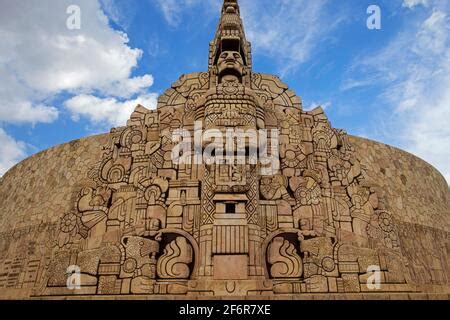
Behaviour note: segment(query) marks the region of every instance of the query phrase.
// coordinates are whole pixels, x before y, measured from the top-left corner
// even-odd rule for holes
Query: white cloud
[[[0,177],[9,169],[16,163],[22,159],[26,156],[26,148],[25,143],[14,140],[11,136],[7,135],[5,131],[0,127]]]
[[[255,53],[269,56],[277,60],[281,67],[280,74],[285,74],[301,64],[307,61],[322,42],[327,40],[332,31],[346,18],[338,12],[334,12],[330,15],[327,5],[330,0],[285,0],[281,1],[265,0],[240,0],[241,13],[248,38],[252,43]],[[174,27],[179,26],[187,12],[194,9],[198,15],[197,5],[201,5],[207,14],[215,16],[219,14],[219,9],[223,2],[214,0],[155,0],[169,25]]]
[[[403,0],[402,7],[407,8],[411,10],[415,10],[422,9],[427,10],[427,9],[443,11],[444,12],[449,12],[450,8],[450,2],[446,0]]]
[[[402,5],[404,6],[402,7],[412,8],[416,6],[421,5],[428,6],[429,2],[428,0],[404,0]]]
[[[184,1],[174,0],[159,0],[157,1],[159,5],[159,6],[163,13],[164,17],[169,25],[174,26],[178,25],[180,21],[180,16],[182,8],[180,7],[185,4]]]
[[[57,119],[59,113],[57,109],[53,107],[40,104],[33,105],[28,101],[16,101],[13,103],[7,101],[0,109],[0,117],[3,121],[8,122],[18,123],[23,122],[28,122],[34,124],[39,123],[50,123]]]
[[[362,79],[353,79],[347,80],[347,86],[352,83],[364,85],[379,85],[383,87],[382,99],[392,113],[385,119],[388,124],[387,131],[383,139],[399,146],[413,153],[426,160],[438,168],[450,182],[450,67],[450,18],[446,12],[430,6],[427,16],[424,20],[411,22],[406,27],[390,44],[374,55],[366,58],[358,57],[362,60],[357,62],[351,69],[352,73],[363,74]]]
[[[98,124],[110,126],[124,126],[137,105],[139,104],[149,109],[155,109],[157,104],[157,94],[147,94],[139,97],[133,100],[121,101],[114,98],[100,98],[90,95],[78,95],[65,102],[65,107],[71,111],[73,120],[78,121],[82,117],[87,118]]]
[[[390,89],[386,93],[386,97],[393,105],[397,105],[397,116],[400,120],[400,130],[405,148],[433,164],[444,173],[447,178],[450,174],[450,91],[450,19],[446,13],[439,11],[432,11],[428,18],[422,23],[413,37],[409,38],[409,61],[402,61],[402,64],[397,66],[398,70],[403,70],[399,81]],[[392,61],[396,61],[394,56]],[[401,50],[398,54],[402,54]]]
[[[116,31],[109,26],[108,19],[102,11],[98,0],[40,0],[38,5],[32,1],[18,2],[14,0],[3,0],[0,21],[0,79],[2,83],[0,90],[0,122],[53,122],[58,116],[58,110],[51,105],[52,99],[64,92],[71,94],[97,94],[127,98],[137,94],[143,94],[153,83],[153,79],[149,74],[138,77],[131,77],[132,72],[142,55],[142,50],[129,47],[127,34]],[[78,5],[81,10],[81,30],[69,30],[66,26],[67,15],[66,10],[69,5]]]
[[[444,175],[444,176],[447,181],[447,182],[449,185],[450,187],[450,174],[448,174]]]
[[[330,108],[332,104],[330,101],[329,101],[321,103],[313,102],[310,105],[309,103],[309,107],[305,108],[305,111],[310,111],[318,107],[320,107],[324,110],[326,110]]]
[[[126,27],[128,26],[127,19],[122,10],[124,9],[121,5],[119,8],[119,4],[117,1],[113,0],[100,0],[100,3],[103,11],[107,14],[108,18],[118,25],[122,27]],[[133,6],[128,3],[127,2],[128,7],[129,7]]]
[[[130,47],[127,35],[112,28],[107,17],[103,12],[99,0],[40,0],[38,4],[34,1],[1,0],[0,17],[0,172],[3,172],[13,164],[25,156],[26,149],[24,143],[16,141],[1,128],[1,123],[51,123],[59,117],[61,105],[55,102],[67,97],[76,96],[63,105],[68,108],[74,117],[82,117],[99,126],[123,124],[137,103],[152,105],[154,101],[153,94],[148,93],[148,88],[153,85],[153,77],[149,75],[133,76],[132,73],[143,53],[140,49]],[[81,30],[71,30],[67,28],[67,8],[71,5],[78,5],[81,11]],[[112,19],[118,20],[120,16],[114,15],[112,0],[103,0]]]
[[[195,6],[202,5],[203,9],[205,9],[205,5],[209,13],[213,12],[208,10],[215,10],[215,12],[219,13],[219,7],[222,3],[220,1],[212,0],[155,0],[158,7],[161,10],[166,21],[170,26],[175,27],[179,26],[182,20],[184,15]]]
[[[127,98],[134,96],[138,93],[140,94],[144,92],[153,85],[154,81],[153,76],[149,75],[145,75],[140,77],[128,78],[113,82],[100,89],[104,94],[118,97]]]
[[[34,103],[33,96],[37,94],[34,93],[26,86],[18,81],[14,74],[8,72],[0,64],[0,78],[1,82],[0,89],[0,122],[19,123],[30,123],[34,124],[39,122],[46,123],[50,123],[57,119],[59,114],[58,110],[54,107],[46,105],[45,102],[40,102],[37,98]]]
[[[340,88],[340,90],[344,91],[349,90],[356,88],[367,86],[373,84],[373,79],[367,80],[356,80],[352,78],[347,78],[342,84]]]

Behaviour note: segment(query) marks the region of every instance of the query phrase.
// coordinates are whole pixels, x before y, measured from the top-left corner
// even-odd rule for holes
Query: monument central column
[[[261,255],[262,235],[259,203],[258,129],[264,128],[264,114],[259,99],[250,87],[251,79],[251,61],[250,44],[246,41],[239,13],[239,7],[235,1],[225,1],[221,19],[215,39],[211,44],[209,69],[211,88],[200,100],[202,104],[197,106],[197,121],[202,121],[206,137],[210,137],[212,141],[204,141],[204,177],[201,184],[202,211],[200,222],[200,236],[199,243],[200,257],[198,278],[219,281],[242,280],[254,280],[264,277],[264,268]]]

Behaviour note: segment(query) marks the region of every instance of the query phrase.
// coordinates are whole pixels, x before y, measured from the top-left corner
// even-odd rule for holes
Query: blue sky
[[[207,70],[208,43],[214,36],[222,0],[42,0],[38,3],[30,0],[0,0],[0,157],[0,175],[23,158],[52,146],[89,135],[108,131],[111,126],[123,125],[136,104],[140,103],[149,108],[156,107],[156,98],[182,74]],[[253,44],[254,71],[279,75],[303,100],[305,110],[322,104],[334,127],[346,129],[350,134],[363,136],[405,149],[423,158],[435,166],[450,180],[450,10],[450,0],[239,0],[248,38]],[[70,30],[66,28],[67,7],[74,4],[81,8],[81,30]],[[369,30],[366,25],[368,6],[374,4],[381,8],[381,30]]]

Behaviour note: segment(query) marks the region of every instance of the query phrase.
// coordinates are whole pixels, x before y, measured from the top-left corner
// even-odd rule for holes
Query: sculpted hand
[[[131,292],[134,294],[152,294],[154,289],[154,282],[156,282],[148,277],[142,276],[140,277],[134,278],[131,282]]]

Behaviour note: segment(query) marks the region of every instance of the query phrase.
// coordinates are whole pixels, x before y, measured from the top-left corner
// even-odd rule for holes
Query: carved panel
[[[158,277],[165,279],[185,279],[189,278],[190,272],[189,264],[193,262],[193,254],[192,247],[184,237],[178,237],[168,244],[164,250],[163,255],[159,258],[157,263]]]
[[[293,244],[287,240],[282,237],[275,237],[268,248],[267,257],[268,255],[268,262],[270,265],[270,274],[272,278],[300,278],[303,273],[303,262],[301,257],[297,254],[297,250]]]

